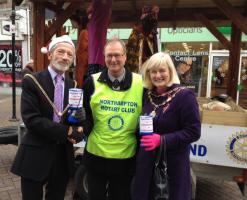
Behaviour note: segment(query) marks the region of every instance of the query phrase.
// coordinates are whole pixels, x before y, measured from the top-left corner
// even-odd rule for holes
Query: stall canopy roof
[[[158,19],[160,27],[192,27],[196,26],[205,27],[222,43],[224,47],[230,51],[229,62],[229,76],[227,86],[227,94],[236,99],[238,80],[241,43],[241,32],[247,33],[247,23],[246,19],[247,7],[247,0],[144,0],[113,0],[112,13],[109,27],[120,28],[129,28],[133,27],[133,23],[137,22],[141,15],[142,7],[146,4],[154,4],[159,6],[160,10]],[[44,55],[40,54],[40,49],[51,39],[54,34],[62,33],[62,27],[66,20],[70,18],[78,24],[80,24],[83,18],[81,17],[88,7],[91,1],[87,0],[26,0],[24,2],[32,1],[34,6],[33,13],[33,24],[34,34],[33,38],[34,50],[34,60],[37,71],[42,70],[45,65],[46,67]],[[231,26],[232,30],[230,41],[221,33],[216,29],[220,26]],[[48,9],[56,13],[56,17],[54,20],[50,20],[47,26],[41,26],[41,24],[45,24],[45,9]],[[17,5],[20,5],[24,0],[15,0]]]
[[[197,15],[199,14],[204,16],[213,23],[217,26],[223,26],[231,24],[231,19],[229,19],[229,15],[233,17],[237,13],[245,17],[247,10],[247,0],[114,0],[113,2],[111,22],[110,27],[120,28],[123,27],[132,27],[133,23],[137,21],[141,14],[141,9],[143,5],[148,4],[146,5],[154,4],[160,6],[159,19],[159,26],[164,27],[199,26],[203,26],[201,22],[198,19]],[[34,2],[40,2],[44,3],[46,7],[55,12],[65,8],[70,3],[78,3],[78,10],[85,11],[89,4],[90,4],[91,0],[28,0]],[[16,0],[19,5],[23,0]],[[62,5],[62,8],[61,8],[57,5]]]

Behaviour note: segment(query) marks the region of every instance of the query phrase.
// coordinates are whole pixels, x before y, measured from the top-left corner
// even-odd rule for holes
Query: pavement
[[[21,200],[21,199],[20,178],[9,171],[10,168],[17,149],[18,148],[16,145],[12,145],[8,144],[10,145],[0,145],[0,200]],[[73,193],[74,189],[73,180],[71,179],[67,188],[65,200],[72,200]]]
[[[0,119],[0,127],[13,125],[13,126],[17,125],[18,126],[21,121],[20,110],[20,98],[21,90],[18,86],[18,88],[16,88],[16,116],[13,116],[13,106],[12,89],[13,88],[0,86],[0,112],[1,110]],[[15,118],[19,119],[19,121],[16,121]]]
[[[21,200],[20,182],[20,178],[9,171],[13,160],[17,150],[18,146],[10,144],[6,145],[0,145],[0,200]],[[232,181],[214,180],[197,177],[196,196],[196,200],[247,200],[247,198],[243,197],[236,183]],[[18,126],[21,122],[20,109],[20,99],[21,89],[19,88],[16,89],[16,117],[20,121],[9,121],[13,118],[12,97],[12,89],[9,87],[4,87],[0,86],[0,127],[14,125]],[[66,194],[65,200],[72,200],[73,193],[74,187],[73,179],[71,179],[68,186]]]

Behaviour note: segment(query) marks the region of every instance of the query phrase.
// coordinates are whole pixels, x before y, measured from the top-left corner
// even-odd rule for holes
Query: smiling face
[[[123,72],[124,71],[124,67],[126,60],[126,54],[122,46],[119,41],[115,41],[108,44],[107,45],[104,52],[105,54],[105,62],[108,69],[108,71],[112,76],[116,77],[120,76]]]
[[[50,60],[50,64],[51,66],[56,72],[61,74],[68,70],[71,65],[73,62],[75,53],[74,48],[71,44],[67,43],[60,43],[56,45],[56,47],[50,53],[49,51],[48,59]]]
[[[149,73],[150,77],[150,79],[153,85],[158,89],[163,89],[167,88],[168,83],[170,82],[171,78],[170,72],[168,67],[164,65],[161,66],[156,68],[150,69]]]

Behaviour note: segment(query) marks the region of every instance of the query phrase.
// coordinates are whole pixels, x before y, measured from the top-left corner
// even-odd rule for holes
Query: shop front
[[[228,77],[229,61],[229,51],[225,50],[221,44],[217,40],[206,28],[199,27],[195,28],[187,27],[181,27],[176,30],[169,28],[161,29],[161,43],[162,51],[167,51],[171,55],[180,78],[181,84],[189,88],[193,89],[197,96],[206,97],[210,97],[212,98],[226,93]],[[240,70],[238,82],[237,103],[244,108],[247,108],[247,58],[246,43],[247,39],[246,35],[242,35],[242,45],[240,59]],[[226,27],[224,28],[217,28],[229,39],[230,37],[230,28]]]
[[[13,46],[9,45],[0,44],[0,83],[7,85],[12,83],[12,47]],[[22,60],[22,50],[21,45],[16,45],[15,48],[15,65],[16,79],[16,83],[19,84],[20,84],[21,80]]]
[[[159,38],[160,44],[158,44],[160,50],[168,52],[171,56],[173,60],[181,81],[182,85],[186,86],[194,91],[198,97],[206,97],[211,98],[222,94],[226,94],[226,86],[228,78],[229,58],[229,52],[221,44],[210,32],[207,28],[201,27],[180,27],[175,30],[171,28],[163,28],[159,29]],[[240,67],[238,90],[237,93],[237,103],[244,108],[247,109],[247,44],[247,36],[243,34],[242,37],[242,44],[240,60],[241,69]],[[108,29],[107,38],[117,37],[127,41],[132,30],[133,29]],[[219,27],[218,29],[230,42],[231,29],[230,27]],[[76,40],[75,33],[70,36]]]
[[[30,37],[29,14],[29,9],[18,9],[16,12],[16,18],[15,27],[13,27],[10,18],[11,10],[7,9],[0,9],[0,85],[8,86],[12,84],[12,31],[15,30],[15,45],[14,49],[15,59],[15,71],[16,83],[18,87],[21,82],[21,71],[24,66],[30,58]]]

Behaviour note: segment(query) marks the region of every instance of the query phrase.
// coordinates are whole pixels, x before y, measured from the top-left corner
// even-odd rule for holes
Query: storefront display
[[[202,61],[202,57],[208,54],[207,52],[200,53],[204,55],[201,55],[195,51],[192,54],[180,51],[170,51],[169,54],[170,54],[175,66],[180,79],[181,85],[191,89],[195,92],[198,97],[200,94],[201,89],[200,89],[202,77],[202,65],[203,67]]]
[[[0,45],[0,83],[11,83],[12,81],[12,46],[10,45]],[[20,81],[21,76],[20,73],[22,69],[22,50],[21,46],[16,46],[15,49],[15,65],[16,77],[16,81],[18,84],[21,80]]]
[[[237,90],[238,88],[239,94],[239,105],[247,109],[247,79],[247,56],[242,56],[241,63],[241,68],[239,84]]]

